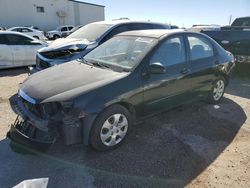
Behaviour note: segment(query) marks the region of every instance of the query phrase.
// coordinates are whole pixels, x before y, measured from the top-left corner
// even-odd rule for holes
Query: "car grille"
[[[45,69],[50,67],[49,63],[45,61],[40,58],[39,57],[37,54],[36,59],[36,66],[40,68]]]

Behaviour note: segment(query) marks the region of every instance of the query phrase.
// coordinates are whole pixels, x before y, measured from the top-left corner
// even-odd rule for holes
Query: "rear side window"
[[[205,39],[201,37],[195,36],[188,36],[187,38],[189,43],[191,60],[196,60],[206,58],[213,57],[214,55],[213,47],[212,46],[210,42]]]
[[[33,31],[27,28],[22,28],[22,32],[31,32]]]
[[[16,35],[12,34],[8,34],[7,36],[6,34],[6,38],[7,40],[9,45],[26,45],[31,43],[29,42],[33,40],[24,36]]]
[[[182,37],[174,37],[170,39],[168,39],[161,44],[160,44],[159,48],[155,51],[150,61],[150,64],[157,62],[158,62],[164,65],[165,66],[169,66],[178,64],[186,62],[185,47]]]

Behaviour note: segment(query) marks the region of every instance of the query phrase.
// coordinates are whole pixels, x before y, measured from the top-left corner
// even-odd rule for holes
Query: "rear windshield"
[[[248,18],[239,18],[235,20],[232,24],[232,26],[250,26],[250,17]]]
[[[66,38],[86,39],[90,42],[96,41],[99,37],[113,26],[114,25],[108,24],[90,24],[86,25],[74,32]]]

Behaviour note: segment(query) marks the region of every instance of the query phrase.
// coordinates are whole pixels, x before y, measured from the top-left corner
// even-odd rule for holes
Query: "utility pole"
[[[232,17],[232,13],[229,18],[229,25],[231,25]]]

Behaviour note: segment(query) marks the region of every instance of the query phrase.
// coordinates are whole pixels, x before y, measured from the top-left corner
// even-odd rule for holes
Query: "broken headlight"
[[[55,103],[44,103],[41,105],[41,109],[42,113],[45,117],[50,117],[54,116],[60,111],[60,107],[59,103],[53,102]]]
[[[72,101],[63,101],[65,102],[61,102],[61,104],[63,112],[64,112],[68,113],[72,108],[73,110],[74,104]]]

